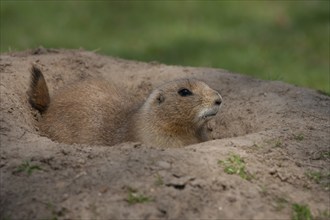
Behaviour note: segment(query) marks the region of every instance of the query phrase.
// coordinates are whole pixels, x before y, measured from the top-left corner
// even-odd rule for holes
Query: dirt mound
[[[329,142],[330,98],[311,90],[299,88],[279,82],[263,81],[217,69],[168,66],[156,63],[143,63],[102,56],[91,52],[72,50],[58,50],[39,49],[18,53],[2,54],[0,67],[1,75],[0,89],[1,95],[0,135],[1,141],[1,168],[0,219],[156,219],[288,219],[299,212],[298,209],[309,209],[314,217],[329,218],[330,158]],[[28,105],[26,92],[28,88],[30,74],[28,70],[33,62],[37,62],[43,69],[51,94],[66,85],[88,77],[96,77],[115,82],[123,83],[137,91],[135,96],[144,96],[155,86],[166,81],[186,77],[201,79],[220,92],[224,100],[224,105],[217,117],[209,126],[215,140],[181,148],[168,149],[146,146],[140,143],[124,143],[114,146],[67,145],[55,142],[39,135],[36,126],[36,121],[40,115]]]

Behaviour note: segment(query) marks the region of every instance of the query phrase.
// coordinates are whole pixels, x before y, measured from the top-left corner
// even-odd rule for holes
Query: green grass
[[[26,172],[29,176],[30,175],[35,171],[38,170],[42,170],[40,166],[31,164],[30,163],[29,161],[25,161],[25,162],[18,166],[15,172],[18,173],[22,172]]]
[[[321,179],[322,179],[323,175],[320,171],[309,171],[311,172],[306,172],[306,174],[305,175],[312,180],[317,183],[320,183]]]
[[[160,186],[164,185],[164,181],[162,177],[162,175],[161,177],[158,173],[156,177],[155,184],[156,186]]]
[[[40,46],[58,48],[77,48],[82,47],[88,50],[99,49],[100,53],[117,56],[128,59],[147,61],[155,60],[168,64],[217,67],[258,77],[263,79],[280,80],[299,85],[317,89],[329,94],[329,1],[303,1],[152,1],[17,1],[1,0],[1,52],[12,50],[23,50]]]
[[[128,196],[126,200],[130,205],[140,203],[150,202],[151,200],[151,198],[142,194],[137,192],[136,190],[129,188],[128,191]]]
[[[251,180],[252,176],[252,175],[247,172],[245,166],[245,162],[239,155],[233,154],[225,160],[219,160],[218,163],[219,164],[224,166],[224,172],[228,174],[234,174],[238,175],[242,178],[247,180]]]
[[[55,205],[49,202],[45,205],[47,205],[47,209],[51,211],[51,216],[46,220],[58,220],[58,216],[57,214]]]
[[[330,172],[312,171],[307,171],[305,174],[308,178],[312,180],[316,183],[319,184],[324,187],[325,190],[330,190]]]
[[[282,197],[277,197],[275,200],[275,207],[277,211],[281,211],[282,210],[289,205],[289,201],[286,199]]]
[[[292,216],[292,220],[313,220],[312,215],[308,206],[307,205],[303,205],[295,203],[295,204],[292,205],[293,214]]]
[[[280,140],[276,140],[274,144],[275,149],[276,148],[280,148],[283,147],[283,144]]]
[[[315,219],[318,220],[329,220],[330,218],[330,211],[328,210],[322,210],[324,211],[319,210],[318,214]]]
[[[300,141],[304,140],[304,135],[300,133],[298,134],[294,134],[294,139],[298,141]]]
[[[330,151],[325,151],[327,152],[322,152],[321,155],[321,159],[330,159]]]

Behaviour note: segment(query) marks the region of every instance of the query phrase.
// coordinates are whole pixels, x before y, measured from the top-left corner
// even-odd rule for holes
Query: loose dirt
[[[218,69],[169,66],[154,62],[146,63],[118,59],[80,50],[40,49],[2,54],[0,66],[1,76],[0,88],[1,96],[0,117],[1,163],[0,219],[290,219],[294,215],[293,204],[307,205],[314,217],[321,219],[328,219],[330,215],[330,147],[330,98],[315,91],[279,82],[260,80]],[[166,81],[187,77],[193,77],[202,80],[221,93],[224,103],[220,113],[209,125],[211,135],[214,140],[181,148],[163,149],[138,143],[124,143],[114,146],[69,145],[57,143],[39,135],[36,123],[40,115],[28,104],[26,92],[28,88],[30,75],[29,69],[34,61],[41,67],[52,95],[62,87],[89,77],[95,77],[125,85],[135,91],[136,96],[146,96],[152,88]],[[229,173],[224,162],[233,155],[239,156],[243,161],[248,178],[243,178],[239,175]]]

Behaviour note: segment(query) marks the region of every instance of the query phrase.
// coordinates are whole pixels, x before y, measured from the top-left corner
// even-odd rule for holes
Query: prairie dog
[[[43,114],[38,126],[43,134],[55,141],[71,144],[75,143],[101,145],[113,145],[128,141],[137,141],[154,147],[178,147],[201,142],[207,140],[205,125],[207,121],[215,116],[219,111],[222,101],[220,94],[201,81],[194,79],[181,79],[165,83],[152,91],[145,101],[133,99],[132,92],[105,81],[93,79],[85,80],[63,88],[50,98],[46,81],[40,69],[33,64],[31,71],[31,81],[28,93],[30,105]]]

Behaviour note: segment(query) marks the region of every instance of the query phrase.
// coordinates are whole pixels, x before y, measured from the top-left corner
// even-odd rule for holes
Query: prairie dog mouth
[[[210,119],[216,115],[218,113],[219,109],[220,108],[207,108],[209,109],[205,109],[200,112],[199,117],[200,118],[202,118],[204,120]]]

